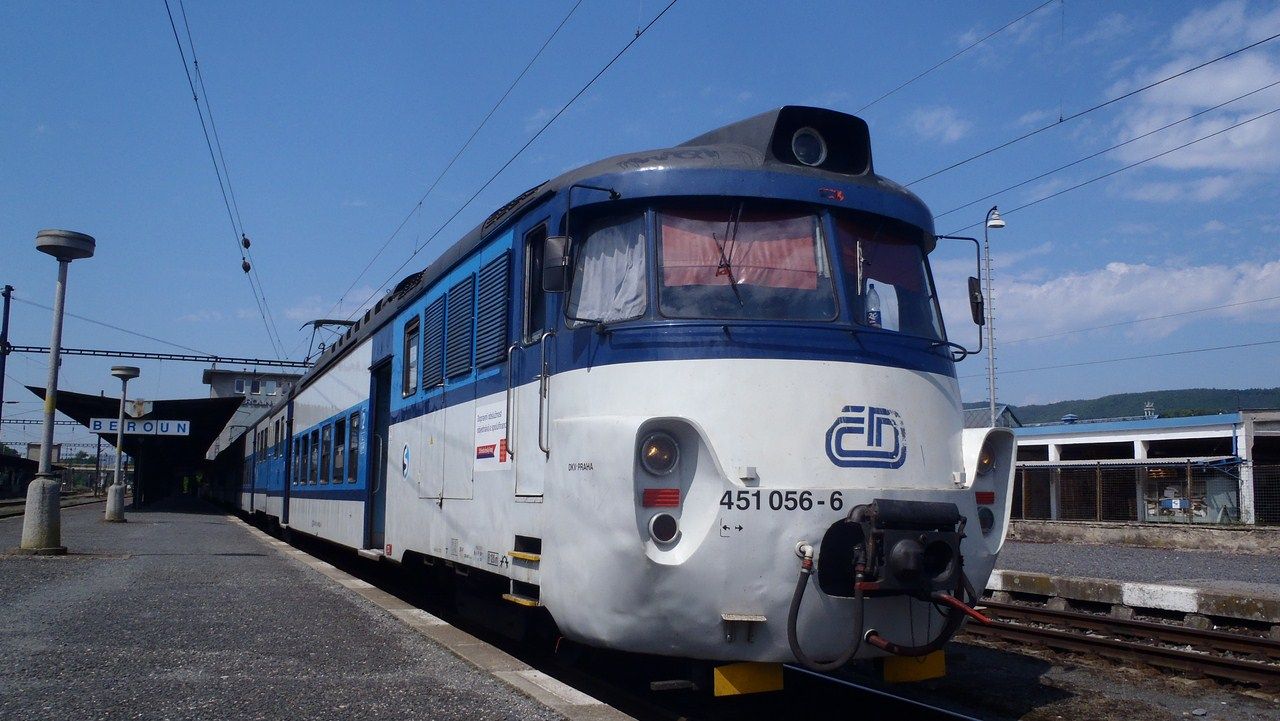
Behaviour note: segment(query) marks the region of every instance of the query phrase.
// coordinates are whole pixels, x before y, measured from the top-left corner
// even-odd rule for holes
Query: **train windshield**
[[[838,315],[831,274],[818,216],[812,213],[764,211],[740,205],[714,210],[671,210],[658,213],[658,259],[659,311],[667,318],[830,320]]]
[[[892,227],[886,222],[839,216],[835,223],[840,268],[845,275],[847,288],[856,289],[855,320],[861,324],[937,340],[944,338],[936,297],[924,253],[918,241],[920,230],[911,235],[901,226]]]

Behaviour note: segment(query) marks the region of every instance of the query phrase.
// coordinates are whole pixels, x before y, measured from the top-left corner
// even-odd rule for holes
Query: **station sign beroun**
[[[125,419],[124,424],[124,434],[185,436],[189,435],[190,420],[143,420]],[[97,433],[118,433],[119,423],[116,418],[94,418],[89,421],[89,431]]]

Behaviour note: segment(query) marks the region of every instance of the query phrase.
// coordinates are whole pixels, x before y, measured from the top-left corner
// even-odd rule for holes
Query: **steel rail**
[[[1162,642],[1196,647],[1214,651],[1254,655],[1280,660],[1280,641],[1262,637],[1139,620],[1114,618],[1085,613],[990,601],[982,601],[989,615],[995,617],[1050,624],[1126,637],[1155,640]]]
[[[989,625],[968,625],[965,630],[972,635],[1039,645],[1055,649],[1173,669],[1199,675],[1239,682],[1253,683],[1268,687],[1280,686],[1280,666],[1266,663],[1096,636],[1087,636],[1076,632],[996,621]]]

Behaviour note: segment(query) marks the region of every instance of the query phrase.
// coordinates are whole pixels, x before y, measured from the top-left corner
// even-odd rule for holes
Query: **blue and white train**
[[[1008,526],[1014,443],[1007,429],[963,429],[955,362],[968,351],[947,338],[928,258],[936,242],[930,211],[914,194],[874,173],[868,128],[860,118],[824,109],[788,106],[720,128],[675,147],[604,159],[532,188],[496,211],[424,270],[406,278],[362,317],[252,431],[239,505],[288,527],[380,558],[429,560],[501,580],[507,601],[545,608],[564,637],[598,647],[714,661],[793,662],[829,669],[853,658],[933,653],[955,632],[993,568]]]

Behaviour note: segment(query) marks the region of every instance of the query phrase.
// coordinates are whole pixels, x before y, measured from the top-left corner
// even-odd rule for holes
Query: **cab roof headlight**
[[[820,133],[811,127],[802,127],[793,134],[791,148],[798,162],[804,165],[812,167],[819,166],[826,160],[828,153],[826,141]]]
[[[673,436],[663,431],[658,431],[649,434],[644,438],[639,447],[639,459],[641,464],[646,471],[656,476],[662,476],[671,473],[679,463],[679,445]]]

